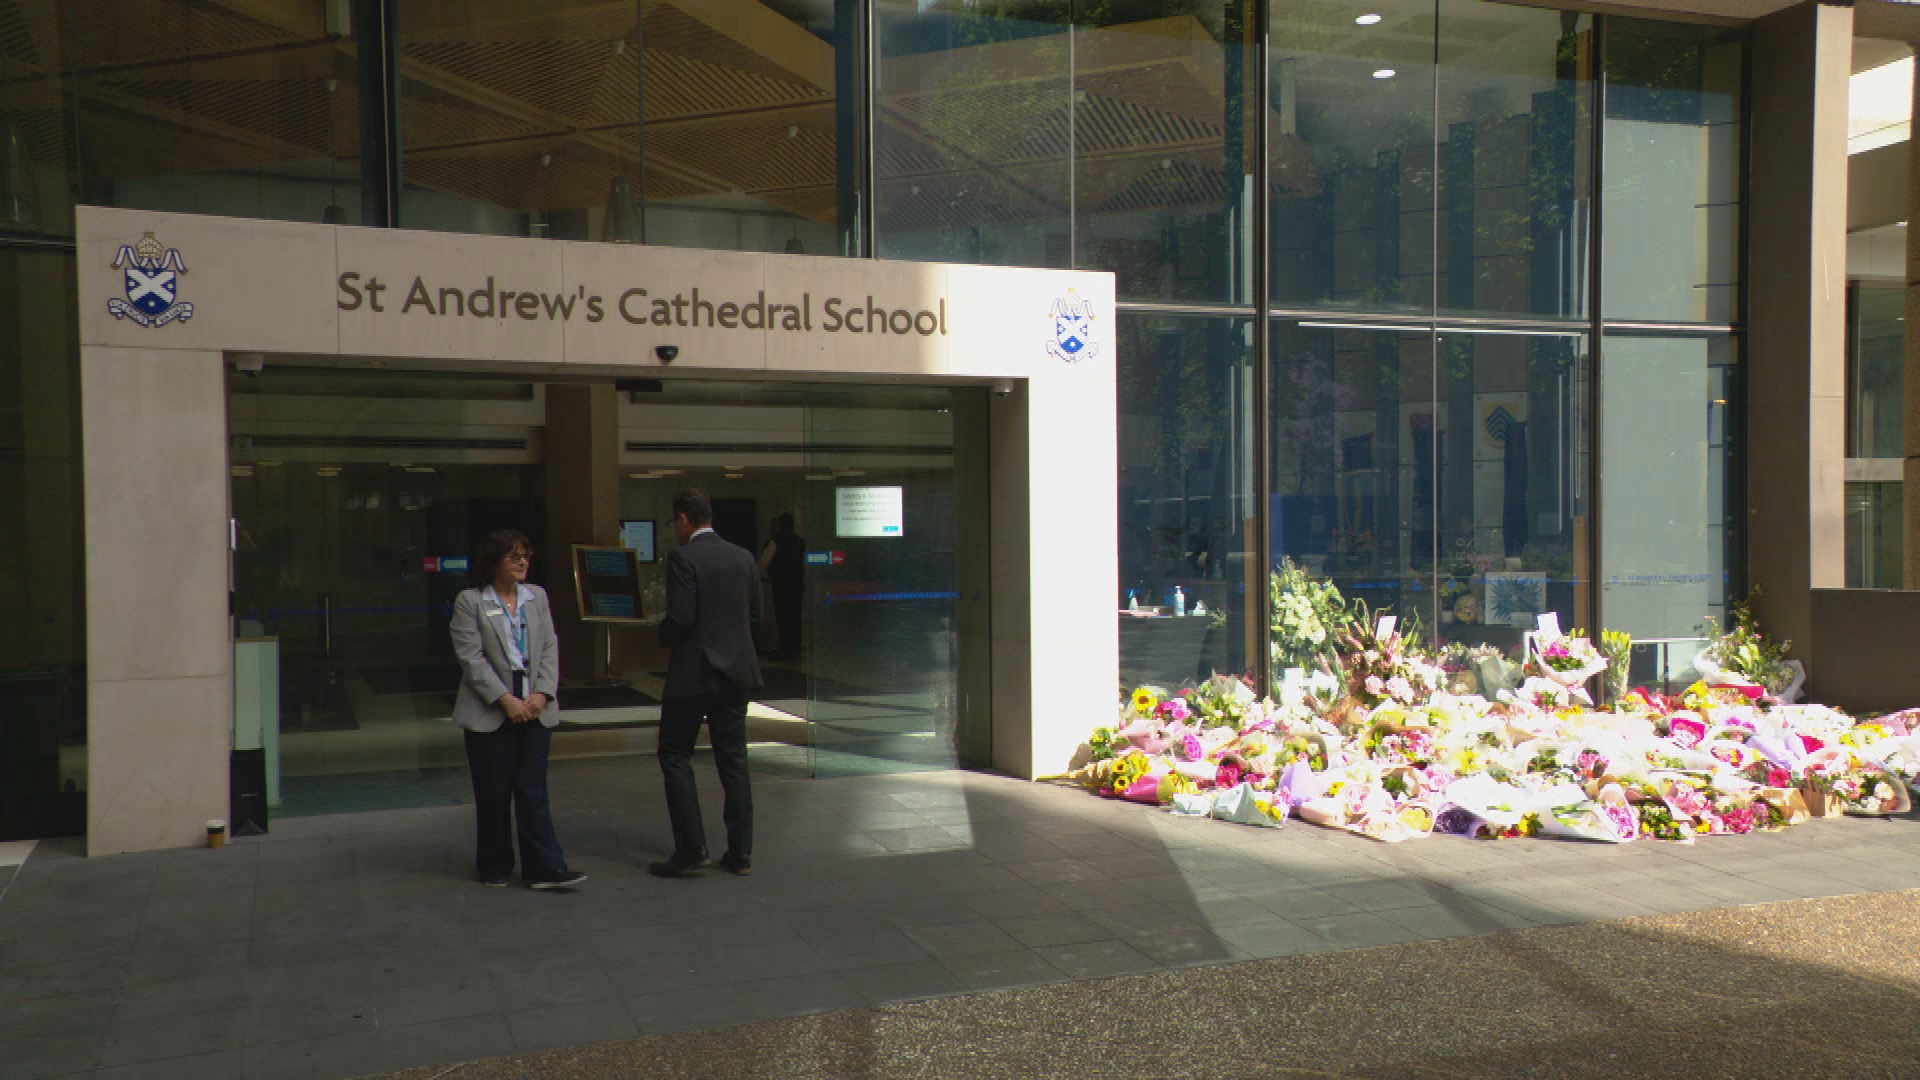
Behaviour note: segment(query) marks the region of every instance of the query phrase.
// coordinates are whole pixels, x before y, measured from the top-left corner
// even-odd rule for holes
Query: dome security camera
[[[990,386],[992,391],[996,396],[1003,397],[1011,396],[1015,388],[1013,380],[1007,379],[996,379],[991,382]]]
[[[242,353],[234,355],[233,364],[236,371],[249,378],[256,378],[263,372],[265,364],[264,355],[257,353]]]
[[[654,352],[657,358],[663,363],[671,363],[679,356],[679,347],[674,345],[660,345],[655,347]]]

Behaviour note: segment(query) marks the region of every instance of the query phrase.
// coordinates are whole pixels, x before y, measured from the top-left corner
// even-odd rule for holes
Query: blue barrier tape
[[[398,606],[338,607],[331,609],[334,616],[347,615],[435,614],[451,617],[453,609],[451,605],[402,605]],[[249,610],[240,612],[240,617],[254,619],[274,619],[312,617],[322,617],[327,609],[315,608],[270,609],[265,611]]]
[[[823,603],[888,601],[901,600],[951,600],[959,598],[958,592],[896,592],[890,593],[844,594],[826,594],[823,599]]]

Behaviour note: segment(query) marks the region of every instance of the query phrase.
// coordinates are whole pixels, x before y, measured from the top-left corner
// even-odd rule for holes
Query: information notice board
[[[643,615],[642,589],[636,552],[628,548],[572,545],[573,578],[579,610],[584,621],[623,622],[640,621]]]

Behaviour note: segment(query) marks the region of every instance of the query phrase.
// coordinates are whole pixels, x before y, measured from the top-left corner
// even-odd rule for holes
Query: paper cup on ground
[[[207,824],[207,843],[209,848],[218,849],[225,846],[227,839],[227,823],[221,819],[210,819]]]

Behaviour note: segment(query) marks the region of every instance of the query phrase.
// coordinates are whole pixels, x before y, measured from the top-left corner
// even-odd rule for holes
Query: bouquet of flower
[[[1202,728],[1231,727],[1237,730],[1243,725],[1256,701],[1251,687],[1248,682],[1236,676],[1216,674],[1198,687],[1186,692],[1184,696],[1186,709]]]
[[[1317,670],[1338,670],[1333,646],[1336,636],[1345,631],[1351,619],[1346,602],[1335,585],[1329,580],[1313,577],[1289,558],[1283,558],[1279,570],[1270,577],[1272,647],[1275,672],[1297,667],[1309,672]]]
[[[1677,814],[1658,789],[1650,786],[1639,789],[1635,803],[1641,835],[1648,838],[1670,840],[1682,843],[1692,843],[1697,833],[1694,822],[1683,814]]]
[[[1878,816],[1905,812],[1912,807],[1906,786],[1900,779],[1877,767],[1861,766],[1821,778],[1821,787],[1838,800],[1845,812],[1859,815]]]
[[[1632,641],[1631,636],[1625,632],[1602,629],[1599,651],[1607,662],[1606,677],[1606,694],[1609,701],[1618,700],[1626,694],[1629,688]]]
[[[1799,661],[1786,658],[1792,642],[1775,643],[1765,639],[1747,603],[1735,602],[1730,605],[1731,626],[1723,631],[1710,616],[1706,621],[1707,646],[1695,657],[1694,666],[1709,683],[1747,683],[1758,686],[1775,698],[1789,703],[1795,699],[1805,678],[1805,671]]]
[[[1423,658],[1418,640],[1393,632],[1381,635],[1379,623],[1370,624],[1365,618],[1355,620],[1350,629],[1338,639],[1337,650],[1349,698],[1369,709],[1390,702],[1411,706],[1423,704],[1444,686],[1445,675],[1441,668]]]
[[[1532,667],[1545,677],[1570,689],[1574,689],[1606,669],[1608,661],[1578,629],[1571,634],[1556,637],[1532,636],[1529,654]]]

